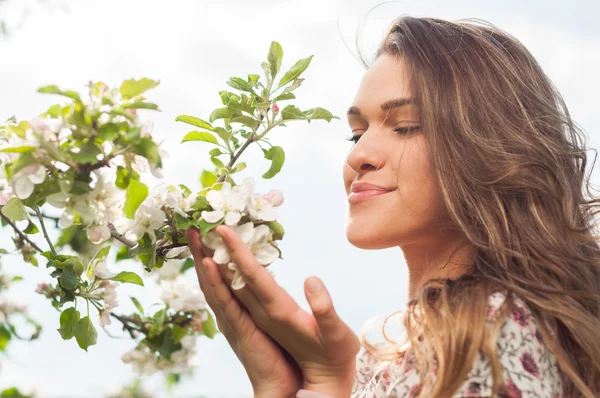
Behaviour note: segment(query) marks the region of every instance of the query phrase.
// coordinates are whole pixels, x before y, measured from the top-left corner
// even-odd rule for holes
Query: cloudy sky
[[[38,87],[50,84],[81,91],[90,79],[116,85],[125,79],[147,77],[161,80],[160,86],[149,93],[148,99],[159,104],[163,112],[146,114],[155,121],[154,136],[164,142],[170,156],[164,168],[165,180],[199,189],[199,171],[210,166],[206,146],[198,143],[178,144],[189,128],[173,120],[178,114],[191,114],[204,118],[221,105],[218,91],[226,88],[229,77],[263,72],[259,64],[265,60],[271,41],[276,40],[284,47],[283,71],[299,59],[314,55],[295,103],[302,109],[321,106],[342,118],[329,124],[321,120],[310,124],[294,123],[271,134],[272,142],[285,148],[287,156],[283,172],[271,180],[257,180],[257,191],[280,188],[287,198],[279,213],[287,234],[281,246],[285,259],[271,265],[277,279],[304,308],[308,308],[302,289],[304,278],[318,274],[329,288],[340,316],[357,332],[368,318],[403,307],[408,296],[404,258],[398,247],[374,252],[357,249],[346,241],[344,232],[347,204],[342,181],[342,166],[351,144],[343,139],[350,134],[344,114],[352,102],[364,71],[354,57],[354,32],[368,10],[379,2],[369,0],[233,1],[77,0],[48,0],[46,5],[36,5],[36,1],[11,0],[0,8],[0,20],[5,19],[9,28],[19,25],[21,11],[31,6],[26,22],[0,42],[0,120],[14,115],[21,120],[35,116],[59,99],[35,93]],[[596,0],[559,1],[545,0],[488,2],[457,0],[451,2],[412,0],[384,4],[368,18],[362,50],[373,51],[392,18],[403,13],[452,19],[472,17],[485,19],[519,38],[530,50],[564,96],[575,121],[588,132],[590,146],[598,148],[600,122],[596,94],[600,89],[600,30],[596,20],[600,7]],[[36,269],[16,259],[3,262],[5,271],[27,277],[10,291],[11,298],[24,302],[46,329],[42,337],[33,344],[15,342],[0,366],[0,389],[14,385],[27,392],[37,391],[39,397],[102,397],[135,378],[129,366],[120,362],[121,354],[133,347],[130,339],[113,339],[100,331],[98,344],[85,353],[72,341],[62,341],[57,331],[58,315],[44,298],[32,293],[37,283],[51,280],[43,267]],[[196,376],[184,380],[172,394],[178,397],[251,397],[251,387],[239,362],[221,335],[212,340],[199,338]],[[139,296],[147,307],[153,302],[154,288],[126,287],[120,288],[122,313],[132,310],[127,294]],[[242,175],[258,176],[268,168],[259,151],[249,151],[244,155],[249,167]],[[160,376],[145,379],[146,388],[157,396],[167,396]],[[4,229],[0,234],[0,247],[10,247],[10,233]],[[117,325],[108,330],[118,336]]]

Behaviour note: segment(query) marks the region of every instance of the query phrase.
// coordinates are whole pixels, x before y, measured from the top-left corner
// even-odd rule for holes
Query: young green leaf
[[[215,136],[207,132],[194,131],[187,133],[183,139],[182,139],[181,143],[189,141],[200,141],[207,142],[215,144],[219,144]]]
[[[281,111],[281,120],[306,120],[307,116],[300,109],[293,105],[288,105],[282,110]]]
[[[110,280],[117,281],[125,283],[129,283],[136,284],[142,286],[144,286],[142,278],[138,275],[136,273],[127,271],[123,271],[119,273],[119,274],[112,278],[110,278]]]
[[[279,146],[274,146],[268,150],[269,156],[268,158],[272,161],[270,169],[261,176],[267,180],[273,177],[280,172],[284,162],[285,158],[285,154],[283,148]]]
[[[131,180],[127,188],[126,199],[123,210],[126,216],[131,219],[134,219],[136,211],[140,205],[148,195],[148,188],[145,184],[138,180]]]
[[[24,233],[29,234],[34,234],[39,233],[39,230],[35,223],[34,223],[30,220],[29,219],[28,225],[23,231]]]
[[[249,127],[253,129],[255,129],[260,125],[260,121],[257,120],[249,116],[245,115],[241,116],[239,116],[234,118],[229,121],[232,123],[240,123]]]
[[[212,339],[218,332],[214,319],[210,311],[206,310],[208,317],[203,323],[202,321],[202,334],[203,334]]]
[[[232,87],[236,89],[241,91],[245,91],[253,93],[253,90],[249,83],[245,81],[245,80],[238,77],[231,77],[229,81],[227,81],[227,84]]]
[[[279,72],[283,56],[283,50],[281,45],[277,41],[272,41],[270,47],[269,53],[267,58],[269,63],[271,77],[274,79]]]
[[[64,266],[62,273],[58,279],[59,283],[64,289],[68,290],[72,290],[80,283],[76,275],[72,265]]]
[[[77,322],[74,328],[74,335],[76,339],[79,346],[86,351],[89,346],[96,344],[97,340],[97,332],[90,319],[88,315]]]
[[[60,319],[60,328],[56,330],[58,330],[64,340],[71,339],[74,335],[74,330],[76,325],[80,319],[80,313],[74,307],[70,307],[61,312]]]
[[[211,187],[217,180],[217,176],[213,173],[209,171],[205,170],[203,170],[200,177],[200,181],[203,188]]]
[[[312,60],[313,56],[311,55],[310,57],[297,61],[290,69],[289,71],[284,74],[278,85],[278,89],[279,88],[299,77],[307,68]]]
[[[208,123],[203,120],[193,116],[185,115],[181,115],[176,117],[175,121],[180,121],[194,126],[197,127],[209,130],[209,131],[213,131],[213,127]]]
[[[80,101],[80,97],[79,96],[76,92],[72,91],[64,91],[60,90],[57,86],[53,85],[49,85],[51,86],[46,86],[39,89],[38,90],[39,93],[43,93],[56,94],[68,97],[76,101]]]
[[[142,316],[144,315],[144,311],[142,306],[141,304],[135,297],[131,296],[130,297],[131,299],[134,304]]]
[[[339,117],[333,116],[330,112],[323,108],[318,107],[302,112],[305,114],[309,124],[311,120],[322,119],[322,120],[326,120],[329,122],[333,119],[339,119]]]
[[[3,206],[1,210],[2,214],[8,218],[13,221],[19,221],[31,218],[30,217],[22,203],[17,197],[13,197]]]
[[[143,79],[137,80],[133,79],[125,80],[122,84],[120,88],[120,93],[123,99],[129,99],[137,96],[142,94],[147,91],[158,86],[160,82],[145,78],[141,78]]]
[[[209,118],[209,120],[212,124],[215,120],[220,119],[227,118],[231,118],[235,113],[232,109],[228,108],[218,108],[212,112]]]

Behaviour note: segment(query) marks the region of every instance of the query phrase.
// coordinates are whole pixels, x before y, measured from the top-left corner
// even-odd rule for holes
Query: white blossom
[[[233,228],[244,244],[248,245],[255,256],[258,263],[264,266],[269,265],[279,257],[279,250],[270,242],[271,236],[271,232],[269,227],[263,224],[255,228],[251,221],[240,226],[234,226]],[[235,263],[231,261],[230,253],[222,239],[213,229],[209,233],[202,237],[202,243],[207,247],[214,250],[213,260],[218,264],[228,264],[228,268],[235,271],[231,287],[236,290],[245,286],[245,282]]]
[[[243,186],[238,186],[232,187],[230,183],[225,182],[220,190],[211,190],[206,194],[206,198],[213,210],[201,212],[201,219],[209,223],[217,223],[224,218],[227,226],[236,226],[245,212],[248,192]]]
[[[148,233],[153,243],[156,241],[156,236],[154,230],[162,226],[166,218],[165,213],[159,208],[153,206],[152,201],[148,203],[142,203],[138,208],[135,215],[135,223],[131,229],[130,232],[138,239],[142,238],[146,232]]]
[[[194,312],[206,308],[206,301],[197,283],[194,283],[181,274],[172,280],[160,280],[160,297],[168,306],[176,311]]]
[[[47,170],[42,164],[30,164],[22,169],[13,176],[12,181],[12,187],[16,195],[20,199],[25,199],[29,198],[35,189],[35,185],[40,184],[45,180]]]
[[[108,279],[112,278],[118,274],[112,272],[108,269],[107,264],[105,261],[101,261],[94,266],[93,271],[94,275],[99,278],[102,279]]]

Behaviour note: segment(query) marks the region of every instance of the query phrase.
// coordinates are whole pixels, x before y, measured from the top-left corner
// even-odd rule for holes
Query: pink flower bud
[[[41,283],[39,284],[38,284],[35,290],[36,293],[40,294],[44,294],[44,291],[50,286],[46,283]]]
[[[278,113],[279,111],[279,106],[278,108],[277,104],[273,104],[273,111],[274,113]]]
[[[278,207],[282,204],[284,200],[282,192],[279,190],[275,189],[270,191],[265,195],[265,198],[270,202],[271,202],[274,207]]]
[[[100,285],[101,288],[105,288],[109,286],[112,283],[108,280],[103,280]]]

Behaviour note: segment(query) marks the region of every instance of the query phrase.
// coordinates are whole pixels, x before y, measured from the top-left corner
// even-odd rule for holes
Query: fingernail
[[[318,293],[322,290],[322,286],[318,279],[314,278],[309,278],[307,281],[307,287],[309,292],[313,294]]]
[[[225,230],[224,232],[225,227],[219,226],[215,228],[216,232],[222,237],[223,237]]]

